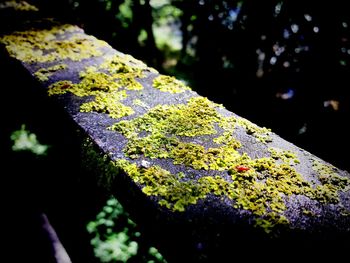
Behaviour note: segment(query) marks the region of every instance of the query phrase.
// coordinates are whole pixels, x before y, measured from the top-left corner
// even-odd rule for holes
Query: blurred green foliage
[[[91,244],[93,244],[95,256],[102,262],[131,262],[166,263],[166,261],[156,248],[152,246],[148,246],[142,238],[137,226],[129,217],[128,213],[123,208],[117,199],[111,197],[96,217],[96,220],[89,222],[87,226],[87,231],[92,235]]]
[[[26,129],[25,125],[23,123],[20,130],[17,130],[12,133],[10,137],[13,142],[12,149],[14,151],[27,151],[31,152],[36,155],[46,155],[49,146],[47,145],[40,144],[37,138],[36,134],[32,133]]]

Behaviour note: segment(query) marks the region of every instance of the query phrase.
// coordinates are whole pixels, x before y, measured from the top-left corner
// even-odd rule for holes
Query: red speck
[[[240,172],[244,172],[250,170],[250,168],[242,165],[237,165],[239,166],[236,166],[237,171]]]
[[[71,87],[71,85],[69,84],[64,84],[60,87],[63,89],[66,89]]]

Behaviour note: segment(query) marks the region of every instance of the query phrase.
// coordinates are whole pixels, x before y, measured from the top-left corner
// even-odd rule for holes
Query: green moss
[[[108,44],[93,37],[83,34],[79,30],[79,28],[71,25],[58,25],[60,26],[55,26],[50,29],[34,29],[26,31],[18,31],[11,34],[0,37],[0,43],[6,44],[6,48],[10,55],[23,62],[34,63],[41,63],[57,61],[68,59],[76,61],[102,55],[101,47],[102,48],[108,45]],[[68,38],[64,37],[68,32],[76,32]]]
[[[65,64],[59,64],[46,68],[42,68],[35,72],[34,75],[36,78],[42,82],[48,81],[50,76],[54,74],[55,72],[66,69],[67,67],[67,65]]]
[[[153,80],[153,87],[160,90],[164,92],[177,93],[181,93],[186,91],[187,90],[192,90],[182,82],[173,77],[164,75],[160,75]]]

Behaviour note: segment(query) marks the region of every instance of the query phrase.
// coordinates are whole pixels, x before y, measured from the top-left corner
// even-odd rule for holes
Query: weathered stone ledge
[[[210,251],[202,260],[213,260],[215,251],[225,254],[230,242],[237,249],[255,250],[268,244],[288,248],[280,242],[315,242],[319,245],[329,246],[330,242],[339,244],[345,240],[349,241],[350,229],[350,174],[339,169],[286,141],[267,129],[259,127],[201,96],[176,79],[162,75],[132,57],[116,51],[106,43],[86,34],[79,27],[50,22],[42,27],[36,22],[25,30],[17,31],[0,36],[0,41],[10,56],[17,60],[38,83],[37,88],[46,93],[48,98],[63,107],[86,137],[82,147],[86,167],[94,169],[101,185],[121,199],[138,223],[154,231],[155,238],[173,246],[183,238],[180,250],[200,255]],[[170,254],[177,255],[176,249],[172,247]]]

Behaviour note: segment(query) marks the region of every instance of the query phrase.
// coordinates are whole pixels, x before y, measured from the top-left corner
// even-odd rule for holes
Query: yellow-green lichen
[[[75,88],[78,86],[74,85],[71,81],[65,80],[60,81],[56,82],[50,86],[48,90],[48,94],[49,96],[56,95],[65,94],[66,92],[70,92],[75,94]]]
[[[213,124],[219,122],[224,123],[227,119],[220,116],[215,109],[215,105],[205,98],[201,97],[190,98],[188,105],[181,104],[179,105],[159,105],[152,109],[144,115],[129,121],[121,121],[110,128],[120,132],[129,139],[124,152],[131,158],[138,158],[140,154],[152,158],[172,158],[175,164],[183,164],[198,169],[224,170],[229,168],[231,164],[239,155],[236,150],[241,144],[231,136],[228,139],[229,133],[225,134],[225,138],[218,137],[217,143],[226,143],[218,148],[212,148],[206,149],[202,146],[194,143],[187,142],[183,142],[173,135],[191,137],[201,135],[208,135],[217,133]],[[148,135],[139,137],[141,132],[148,132]]]
[[[96,95],[94,100],[90,102],[83,103],[80,107],[80,112],[90,112],[105,113],[109,115],[110,117],[118,119],[119,118],[133,114],[134,110],[130,107],[129,107],[119,102],[127,97],[125,90],[117,92],[111,93],[104,93],[102,92]]]
[[[343,190],[341,191],[346,191],[350,190],[350,178],[341,176],[336,172],[336,168],[330,165],[321,163],[318,159],[312,159],[312,167],[318,174],[321,185],[317,185],[315,191],[315,195],[317,195],[317,199],[321,202],[326,203],[339,203],[339,198],[338,191]]]
[[[10,1],[0,2],[0,9],[11,8],[17,11],[32,11],[36,12],[40,10],[39,9],[33,5],[30,4],[25,1],[15,1],[14,0]]]
[[[295,164],[300,163],[299,159],[297,158],[296,154],[290,151],[287,151],[272,147],[271,146],[268,150],[270,153],[272,158],[276,160],[280,159],[284,162],[292,165]]]
[[[254,136],[256,139],[257,140],[263,143],[271,142],[272,141],[271,134],[271,130],[264,127],[260,127],[245,119],[241,118],[240,118],[238,119],[237,120],[237,124],[245,128],[247,134]]]
[[[267,234],[271,233],[276,226],[281,226],[288,225],[289,223],[288,219],[284,216],[278,215],[277,213],[271,212],[273,213],[269,213],[265,218],[257,218],[255,221],[255,226],[260,228],[264,230]]]
[[[206,149],[202,146],[197,144],[191,143],[179,142],[171,151],[169,157],[173,159],[174,164],[182,164],[193,167],[194,169],[215,170],[221,171],[223,170],[227,170],[232,164],[236,162],[240,155],[236,150],[241,144],[237,141],[235,147],[229,146],[224,146],[217,148],[212,148]]]
[[[80,28],[70,25],[58,25],[60,26],[55,26],[50,29],[35,29],[24,31],[18,31],[11,34],[0,37],[0,43],[6,44],[6,48],[10,55],[23,62],[27,62],[31,63],[36,62],[42,63],[47,62],[60,61],[66,59],[77,61],[84,59],[102,55],[101,48],[107,46],[108,44],[93,37],[84,34],[78,29]],[[71,32],[75,33],[69,37],[65,36]]]
[[[158,133],[182,136],[187,136],[191,137],[201,135],[208,135],[217,133],[214,127],[214,123],[220,121],[220,116],[215,109],[215,105],[205,98],[201,97],[196,97],[189,100],[188,104],[168,105],[159,105],[149,111],[144,115],[129,121],[123,121],[118,123],[111,127],[111,128],[119,131],[129,138],[134,134],[143,131],[150,132],[154,134]]]
[[[113,77],[103,72],[80,72],[81,81],[73,86],[76,86],[70,90],[74,95],[81,97],[95,95],[102,93],[100,92],[108,93],[112,93],[116,91],[120,88],[120,85],[115,81]]]
[[[125,88],[129,90],[142,90],[143,88],[143,86],[137,81],[136,80],[133,76],[124,76],[118,80],[118,84]]]
[[[231,200],[234,207],[249,211],[255,220],[255,225],[269,233],[277,225],[284,225],[290,223],[285,215],[287,199],[297,195],[302,195],[325,204],[339,204],[339,191],[346,191],[350,186],[350,179],[338,175],[334,169],[315,162],[314,168],[319,174],[319,182],[312,183],[306,180],[292,165],[298,162],[297,157],[294,153],[274,148],[270,148],[265,158],[251,159],[247,154],[236,151],[242,146],[235,136],[235,129],[239,126],[244,128],[247,133],[263,143],[271,141],[270,130],[261,128],[242,118],[221,116],[217,109],[217,105],[202,97],[190,98],[187,104],[169,105],[158,105],[143,115],[128,121],[121,121],[110,128],[123,134],[128,140],[124,150],[127,157],[137,160],[141,155],[151,158],[170,158],[174,165],[181,164],[198,170],[221,171],[216,176],[188,175],[183,173],[173,174],[159,166],[140,167],[123,159],[114,164],[129,175],[134,181],[142,186],[142,190],[145,194],[159,197],[159,204],[175,211],[184,211],[188,205],[195,204],[209,194]],[[84,112],[97,112],[109,114],[113,119],[133,114],[133,109],[120,102],[127,97],[129,90],[136,90],[144,88],[137,80],[146,77],[146,71],[153,71],[141,62],[127,56],[118,54],[108,58],[100,65],[86,68],[80,75],[80,82],[76,83],[66,80],[59,81],[51,85],[48,90],[49,95],[63,94],[68,92],[81,97],[89,97],[89,101],[82,104],[80,110]],[[62,26],[47,30],[35,30],[20,32],[0,38],[0,42],[5,43],[11,55],[25,62],[48,62],[65,59],[78,60],[100,55],[103,44],[79,32],[78,28]],[[177,93],[189,90],[170,77],[160,76],[153,81],[154,87],[164,91]],[[209,140],[215,147],[205,147],[198,142]],[[68,38],[65,33],[77,31],[72,37]],[[42,77],[47,72],[39,72],[37,77]],[[223,175],[222,171],[228,172]]]
[[[283,163],[276,163],[275,159],[271,157],[252,159],[247,155],[243,154],[236,158],[229,171],[232,180],[227,180],[220,176],[203,176],[196,180],[190,177],[173,175],[167,171],[158,166],[145,168],[141,168],[125,160],[118,161],[117,167],[121,168],[137,182],[144,186],[143,191],[148,195],[152,195],[160,197],[159,203],[175,211],[183,211],[187,205],[194,204],[200,199],[205,198],[209,193],[233,200],[234,207],[250,211],[255,217],[255,225],[261,228],[266,232],[269,233],[277,226],[288,224],[289,222],[284,213],[286,209],[285,199],[294,195],[304,195],[310,198],[321,202],[332,203],[339,203],[338,192],[349,186],[349,182],[341,186],[335,185],[331,181],[329,184],[336,188],[333,197],[329,195],[322,184],[314,186],[303,178],[296,170],[282,160],[279,160]],[[236,168],[242,166],[250,169],[243,171]]]
[[[146,103],[139,99],[134,99],[133,101],[133,105],[142,107],[143,108],[148,109],[149,107]]]
[[[302,211],[303,215],[310,217],[313,217],[317,215],[313,212],[309,210],[305,209]]]
[[[115,162],[116,167],[124,171],[132,178],[143,186],[142,190],[145,194],[159,197],[159,204],[175,211],[184,211],[186,206],[190,204],[196,204],[198,200],[204,198],[205,194],[201,189],[200,185],[190,181],[181,181],[182,175],[181,173],[174,175],[158,166],[152,166],[148,168],[142,168],[138,167],[134,164],[122,159]]]
[[[121,103],[121,100],[125,99],[127,94],[119,90],[140,90],[144,88],[137,80],[146,76],[145,71],[157,73],[154,69],[148,67],[140,61],[135,59],[130,55],[118,54],[108,57],[99,66],[90,66],[80,73],[80,82],[74,83],[69,80],[61,80],[50,85],[48,89],[48,95],[60,95],[68,92],[80,97],[95,96],[94,100],[88,102],[81,105],[80,110],[83,112],[97,112],[106,113],[113,118],[118,118],[130,115],[134,113],[132,108]],[[44,63],[68,59],[76,61],[102,55],[102,49],[108,45],[108,44],[93,37],[83,34],[79,28],[71,25],[54,26],[50,29],[35,29],[19,32],[15,32],[10,35],[6,35],[0,38],[0,42],[5,44],[10,55],[24,62],[33,63],[31,62]],[[56,71],[66,68],[61,64],[46,68],[39,69],[34,75],[41,81],[48,81],[50,76]]]
[[[181,93],[191,89],[182,82],[173,77],[164,75],[160,75],[153,80],[153,87],[160,90],[164,92],[177,93]]]
[[[120,53],[107,58],[106,59],[98,68],[103,70],[107,70],[109,73],[113,74],[130,73],[128,74],[133,73],[135,77],[139,77],[140,78],[144,77],[143,71],[147,71],[155,73],[159,73],[154,69],[150,67],[149,67],[141,61],[134,58],[132,56]]]
[[[65,64],[59,64],[46,68],[42,68],[35,72],[34,75],[36,78],[42,82],[48,81],[50,76],[54,74],[55,72],[66,69],[67,67],[67,65]]]
[[[94,96],[93,100],[81,105],[80,111],[85,112],[91,112],[106,113],[113,118],[119,118],[133,114],[134,112],[132,108],[121,103],[127,96],[126,90],[139,90],[144,88],[136,79],[145,77],[144,71],[149,69],[142,63],[132,59],[130,56],[121,56],[116,55],[108,58],[98,66],[90,66],[80,73],[80,82],[76,83],[72,83],[71,81],[59,81],[49,86],[48,91],[49,96],[54,95],[64,94],[68,92],[80,97]],[[128,63],[127,59],[131,59]],[[120,57],[120,62],[118,59]]]
[[[155,107],[142,116],[115,124],[110,128],[123,134],[128,140],[124,150],[125,154],[134,160],[142,156],[152,158],[169,158],[173,163],[188,166],[198,170],[227,171],[228,178],[221,176],[201,176],[197,179],[187,175],[183,177],[172,175],[162,168],[140,168],[134,164],[130,164],[133,168],[132,179],[144,186],[143,190],[146,194],[161,197],[159,203],[175,211],[183,211],[187,205],[193,204],[210,194],[231,200],[234,207],[248,211],[254,216],[255,224],[269,234],[276,226],[287,225],[289,221],[285,214],[287,208],[285,200],[297,195],[302,195],[325,204],[339,204],[339,191],[343,191],[350,185],[348,179],[338,176],[320,178],[320,183],[312,183],[306,180],[293,166],[299,162],[296,153],[278,148],[269,148],[264,158],[251,159],[246,153],[240,154],[237,150],[241,145],[235,137],[235,126],[242,126],[256,135],[268,140],[269,130],[258,127],[236,117],[222,117],[217,110],[217,106],[201,96],[189,99],[188,104],[170,105],[160,105]],[[207,148],[188,139],[197,136],[215,135],[217,132],[215,126],[221,127],[223,131],[212,140],[218,147]],[[165,177],[171,178],[170,188]],[[144,174],[151,178],[145,183]],[[164,182],[159,185],[149,182]],[[145,172],[150,169],[152,173]],[[157,174],[154,178],[151,174]],[[193,197],[188,196],[192,193]]]

